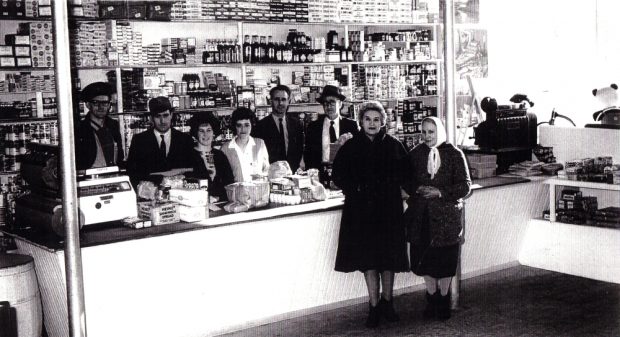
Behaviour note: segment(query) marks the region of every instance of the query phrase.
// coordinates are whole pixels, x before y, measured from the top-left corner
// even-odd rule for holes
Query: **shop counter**
[[[367,301],[367,291],[362,273],[340,273],[333,270],[335,259],[343,197],[309,204],[262,209],[244,213],[214,216],[200,223],[182,223],[142,229],[133,229],[121,227],[85,229],[81,234],[83,272],[87,329],[89,337],[129,336],[178,337],[214,335],[297,316]],[[489,188],[491,181],[474,181],[481,186],[466,200],[466,221],[465,242],[462,252],[462,275],[464,279],[516,265],[518,248],[528,219],[540,213],[548,195],[538,180],[527,180],[516,183],[514,179]],[[30,237],[24,233],[13,233],[20,253],[31,254],[34,258],[43,303],[45,327],[50,337],[68,336],[63,242],[47,237]],[[422,289],[424,281],[410,272],[396,275],[395,294]]]

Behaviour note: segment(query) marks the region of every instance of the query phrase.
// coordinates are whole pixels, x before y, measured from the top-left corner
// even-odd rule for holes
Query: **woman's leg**
[[[369,270],[364,272],[364,274],[369,296],[369,300],[372,307],[377,306],[379,299],[380,284],[379,281],[379,273],[375,270]]]
[[[438,279],[439,286],[441,295],[445,297],[448,293],[450,289],[450,285],[451,283],[452,277],[445,277],[447,278],[442,278]]]
[[[427,292],[431,295],[432,295],[436,292],[437,288],[437,279],[430,276],[424,276],[424,280],[426,285]]]
[[[395,273],[392,271],[383,271],[381,274],[381,284],[382,288],[381,290],[382,294],[382,298],[388,301],[392,300],[393,291],[394,279]]]
[[[437,310],[437,317],[441,320],[448,320],[451,316],[451,303],[450,284],[453,277],[448,277],[444,278],[440,278],[438,281],[439,285],[439,294],[440,292],[439,300],[439,304]]]
[[[386,320],[390,322],[395,322],[400,320],[400,317],[396,313],[394,309],[392,297],[393,293],[394,275],[395,275],[393,271],[381,271],[381,277],[382,293],[380,302],[381,311]]]
[[[380,285],[379,278],[379,273],[375,270],[369,270],[364,272],[364,276],[366,283],[368,291],[369,297],[369,313],[366,321],[365,326],[369,328],[373,328],[378,326],[380,321],[379,295],[379,289]]]
[[[436,317],[437,313],[437,303],[438,299],[437,286],[437,279],[429,276],[424,276],[427,291],[426,291],[425,295],[427,304],[423,313],[423,317],[428,319]]]

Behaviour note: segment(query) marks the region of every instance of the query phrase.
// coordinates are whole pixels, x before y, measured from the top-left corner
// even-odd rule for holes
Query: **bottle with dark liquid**
[[[267,52],[267,48],[266,37],[264,36],[260,36],[259,51],[259,62],[264,63],[268,62],[267,61],[267,56],[266,58]]]
[[[251,56],[252,58],[252,48],[251,44],[250,35],[246,35],[244,36],[243,49],[243,62],[246,63],[251,63],[252,61]]]
[[[256,63],[260,62],[260,52],[259,39],[258,35],[254,35],[252,36],[251,53],[251,63]]]
[[[276,61],[275,48],[276,48],[274,43],[273,40],[272,36],[268,36],[267,46],[266,59],[266,63],[276,62],[274,61]]]

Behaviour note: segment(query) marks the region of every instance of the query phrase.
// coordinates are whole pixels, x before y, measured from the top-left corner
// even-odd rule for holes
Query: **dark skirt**
[[[418,245],[411,245],[410,253],[411,255],[411,269],[413,273],[419,276],[430,276],[434,278],[443,278],[455,276],[457,266],[460,244],[456,244],[445,247],[434,247]]]
[[[428,215],[426,211],[423,217],[423,224],[420,232],[421,242],[415,243],[412,242],[410,249],[411,269],[413,273],[419,276],[429,276],[435,278],[443,278],[455,276],[459,256],[460,244],[458,244],[442,247],[431,247],[430,242],[428,223]]]

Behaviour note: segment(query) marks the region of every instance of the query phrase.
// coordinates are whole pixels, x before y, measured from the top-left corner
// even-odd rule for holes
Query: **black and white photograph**
[[[616,25],[620,2],[609,0],[0,0],[0,337],[336,337],[469,336],[474,337],[620,336],[620,39]]]

